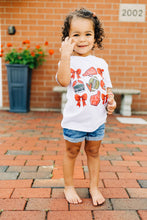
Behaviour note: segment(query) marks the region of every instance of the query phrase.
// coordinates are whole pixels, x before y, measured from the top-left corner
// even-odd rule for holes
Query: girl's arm
[[[73,51],[74,46],[75,44],[70,41],[72,40],[68,37],[62,42],[61,49],[61,57],[60,64],[58,68],[57,74],[57,78],[58,82],[62,85],[60,86],[67,87],[69,85],[71,77],[70,68],[70,57]]]
[[[112,88],[107,88],[108,99],[108,103],[107,108],[108,114],[112,114],[116,107],[116,103],[114,99],[114,95],[111,89]]]

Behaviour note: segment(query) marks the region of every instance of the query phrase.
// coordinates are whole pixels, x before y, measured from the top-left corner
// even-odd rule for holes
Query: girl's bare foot
[[[92,199],[94,207],[95,206],[102,205],[105,201],[104,197],[103,196],[99,190],[97,189],[99,188],[92,188],[91,190],[90,188],[90,192]]]
[[[82,201],[78,195],[74,187],[72,186],[66,186],[64,190],[65,197],[68,202],[70,203],[77,204],[82,203]]]

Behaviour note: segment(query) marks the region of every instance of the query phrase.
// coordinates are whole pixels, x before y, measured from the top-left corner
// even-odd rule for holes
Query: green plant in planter
[[[11,43],[7,43],[7,47],[5,55],[5,61],[10,64],[19,64],[28,65],[30,69],[32,69],[36,68],[41,65],[42,65],[45,60],[46,55],[47,56],[46,52],[48,44],[48,42],[45,42],[44,47],[39,46],[41,45],[36,45],[34,49],[31,49],[30,45],[30,41],[28,40],[26,40],[22,42],[22,46],[24,47],[14,48],[16,47],[12,48],[12,44]],[[5,49],[3,49],[3,45],[1,45],[0,57],[3,57],[4,55]],[[47,51],[50,53],[48,54],[52,55],[54,52],[55,51],[51,49]]]
[[[7,43],[7,46],[5,50],[2,44],[0,50],[0,57],[4,57],[6,62],[7,72],[8,86],[9,90],[9,94],[10,112],[23,113],[30,111],[30,101],[31,87],[31,83],[32,69],[36,68],[41,65],[42,65],[45,60],[46,55],[47,57],[47,51],[51,56],[54,52],[52,49],[48,50],[48,42],[45,42],[44,46],[37,45],[32,49],[30,46],[30,40],[26,40],[22,42],[22,47],[18,47],[14,46],[10,43]]]

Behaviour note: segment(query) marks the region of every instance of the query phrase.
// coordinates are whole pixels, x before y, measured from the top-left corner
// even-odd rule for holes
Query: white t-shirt
[[[106,110],[107,100],[107,96],[106,91],[107,87],[111,88],[112,86],[109,74],[108,67],[107,63],[103,59],[90,55],[85,57],[79,56],[71,56],[70,64],[71,72],[71,80],[69,85],[67,89],[67,102],[64,109],[63,114],[63,119],[61,123],[61,127],[69,129],[90,132],[94,131],[101,125],[106,122],[107,114]]]

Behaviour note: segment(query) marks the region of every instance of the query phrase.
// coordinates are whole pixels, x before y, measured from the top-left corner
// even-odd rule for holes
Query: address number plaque
[[[119,11],[119,21],[128,22],[145,22],[145,4],[120,4]]]

